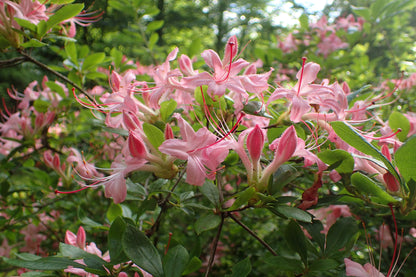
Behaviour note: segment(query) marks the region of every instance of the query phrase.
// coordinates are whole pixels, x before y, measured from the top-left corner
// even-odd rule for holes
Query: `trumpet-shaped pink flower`
[[[347,258],[345,258],[344,261],[346,268],[346,275],[348,276],[361,277],[385,277],[382,273],[369,263],[366,263],[363,267],[362,265]]]
[[[26,0],[22,0],[18,3],[17,3],[10,1],[3,1],[8,4],[8,6],[12,8],[14,11],[13,17],[26,20],[36,25],[42,20],[43,20],[47,21],[49,17],[46,14],[46,9],[45,5],[40,3],[39,1]]]
[[[228,154],[229,145],[228,141],[224,141],[216,142],[217,137],[204,127],[195,132],[189,123],[184,120],[178,113],[173,116],[177,119],[182,139],[166,139],[159,148],[161,152],[182,160],[187,160],[187,168],[186,173],[187,175],[186,182],[193,185],[202,186],[206,178],[213,179],[218,166],[226,157]]]

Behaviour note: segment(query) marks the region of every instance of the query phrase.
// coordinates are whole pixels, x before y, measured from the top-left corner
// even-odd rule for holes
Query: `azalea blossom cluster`
[[[61,7],[61,5],[53,4],[48,4],[48,1],[39,2],[38,0],[33,1],[29,0],[11,1],[7,0],[0,2],[0,35],[7,40],[10,45],[15,48],[19,48],[24,41],[24,39],[21,33],[22,27],[16,20],[24,20],[36,27],[41,21],[47,22]],[[94,12],[81,12],[81,13],[73,17],[64,20],[59,23],[60,32],[67,37],[73,38],[76,33],[76,25],[87,26],[93,22],[97,21],[100,18],[101,14]],[[52,30],[47,30],[45,31],[49,32]]]

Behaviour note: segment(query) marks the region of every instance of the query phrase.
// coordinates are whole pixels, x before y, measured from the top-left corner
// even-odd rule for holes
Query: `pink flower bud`
[[[385,181],[387,190],[391,192],[398,192],[400,189],[400,184],[396,178],[389,172],[385,172],[387,173],[383,174],[383,180]]]
[[[51,153],[51,151],[47,150],[49,151],[45,151],[43,154],[44,161],[45,163],[48,167],[52,168],[54,167],[53,162],[53,157]]]
[[[137,117],[132,112],[128,111],[123,111],[123,122],[129,131],[133,131],[140,127],[141,125],[141,123]]]
[[[60,159],[57,153],[56,152],[53,158],[53,168],[56,170],[60,170]]]
[[[170,125],[168,124],[166,124],[164,135],[165,135],[165,140],[169,139],[173,139],[174,137],[173,131]]]
[[[276,155],[280,156],[280,160],[286,161],[290,159],[295,151],[297,146],[297,136],[296,131],[293,125],[288,128],[285,131],[280,138],[275,154]]]
[[[120,75],[114,71],[113,71],[111,75],[111,86],[113,90],[114,91],[118,91],[120,90],[120,86],[121,82],[122,79]]]
[[[79,248],[84,249],[85,249],[86,243],[86,234],[84,228],[81,226],[80,226],[77,233],[76,239],[76,243]]]
[[[195,74],[192,63],[191,59],[187,56],[185,55],[181,55],[181,56],[179,59],[179,64],[181,71],[187,75],[191,76]]]
[[[132,132],[130,132],[128,139],[128,145],[130,153],[133,157],[140,158],[145,158],[147,155],[147,150],[145,145],[142,140],[136,133]]]
[[[260,127],[256,124],[252,131],[248,134],[247,139],[247,143],[246,141],[248,151],[252,160],[253,164],[257,162],[259,159],[263,149],[265,139],[264,136],[263,132]]]

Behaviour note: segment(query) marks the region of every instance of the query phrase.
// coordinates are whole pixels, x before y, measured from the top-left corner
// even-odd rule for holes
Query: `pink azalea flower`
[[[182,160],[187,160],[187,166],[186,173],[187,175],[186,182],[193,185],[202,186],[206,178],[214,179],[215,175],[215,172],[219,164],[225,159],[228,154],[229,145],[228,141],[224,141],[217,142],[217,137],[204,127],[195,132],[189,123],[184,120],[179,114],[174,114],[174,117],[178,120],[178,124],[182,138],[183,139],[169,139],[163,142],[159,149],[161,152]]]
[[[383,274],[372,265],[368,263],[367,263],[363,266],[345,257],[344,261],[346,268],[346,275],[348,276],[361,277],[385,277]]]
[[[318,53],[321,53],[325,58],[331,53],[339,49],[345,48],[349,46],[349,44],[345,42],[342,41],[336,34],[337,33],[332,33],[328,36],[325,36],[318,45]]]
[[[46,9],[45,5],[40,3],[39,1],[26,0],[22,0],[18,3],[17,3],[10,1],[3,1],[8,4],[8,6],[12,8],[14,11],[13,17],[23,19],[28,21],[36,25],[42,20],[43,20],[47,21],[49,17],[46,14]]]

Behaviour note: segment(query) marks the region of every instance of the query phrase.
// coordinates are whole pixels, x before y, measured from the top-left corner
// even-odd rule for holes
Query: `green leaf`
[[[391,113],[391,114],[388,121],[390,127],[393,131],[397,131],[400,127],[401,131],[396,135],[399,140],[403,142],[407,139],[407,136],[410,129],[410,125],[409,121],[406,116],[405,117],[402,113],[395,111]]]
[[[127,261],[128,259],[123,251],[122,243],[123,233],[124,233],[126,228],[126,224],[122,218],[121,217],[117,217],[112,223],[108,234],[108,248],[112,264],[118,264]]]
[[[385,191],[372,180],[368,177],[360,172],[355,172],[351,177],[351,183],[362,193],[369,196],[373,196],[377,198],[378,199],[372,199],[377,201],[378,202],[386,204],[391,203],[396,201],[392,196]]]
[[[47,44],[40,41],[36,39],[32,38],[30,40],[20,45],[24,48],[25,48],[42,47],[46,45],[47,45]]]
[[[34,101],[34,104],[33,104],[36,111],[41,113],[45,113],[47,112],[49,107],[51,104],[50,102],[40,99],[38,99]]]
[[[12,19],[17,22],[22,28],[24,28],[28,29],[33,32],[36,32],[37,28],[36,25],[27,20],[15,17]]]
[[[153,32],[149,39],[148,46],[148,47],[151,51],[159,39],[159,34],[155,32],[154,34]]]
[[[219,191],[217,187],[212,181],[208,180],[206,180],[203,185],[204,186],[200,187],[200,190],[203,195],[208,198],[208,199],[215,207],[219,207]]]
[[[201,268],[202,264],[201,260],[198,257],[194,256],[189,262],[186,267],[186,268],[183,273],[184,276],[188,276],[187,275],[196,271]]]
[[[69,60],[76,66],[78,66],[78,60],[77,47],[75,43],[76,42],[68,41],[65,44],[65,52]]]
[[[160,256],[157,250],[153,245],[149,239],[136,227],[128,224],[123,235],[122,244],[124,251],[129,258],[137,265],[144,270],[151,274],[155,277],[160,277],[164,276],[162,264]]]
[[[57,11],[50,17],[46,23],[46,31],[50,30],[53,27],[59,23],[63,21],[71,18],[77,15],[81,12],[84,7],[84,4],[70,4],[64,6]],[[46,34],[40,34],[42,36]]]
[[[329,164],[331,168],[336,170],[339,173],[350,173],[353,171],[354,167],[354,159],[351,155],[351,154],[346,151],[338,149],[334,150],[329,150],[323,151],[317,154],[317,155],[324,163]],[[336,168],[331,166],[336,165]]]
[[[75,1],[73,0],[50,0],[51,5],[52,4],[55,4],[60,5],[69,4]]]
[[[159,29],[163,26],[164,22],[163,20],[157,20],[150,22],[147,26],[146,31],[150,33]]]
[[[111,204],[107,211],[106,215],[110,223],[112,222],[118,217],[123,215],[123,211],[121,205],[112,203]]]
[[[42,258],[34,261],[29,261],[14,259],[10,259],[3,257],[4,261],[9,264],[15,266],[22,268],[25,268],[33,270],[61,270],[65,269],[69,266],[71,266],[84,269],[86,267],[83,265],[78,263],[71,260],[67,258],[54,256]]]
[[[361,7],[357,7],[351,6],[352,9],[355,14],[359,16],[364,18],[367,21],[371,21],[371,16],[370,9],[368,8]]]
[[[197,220],[195,223],[195,230],[198,235],[205,231],[210,230],[215,228],[219,225],[221,221],[221,217],[218,215],[217,215],[210,213],[211,214],[201,215]]]
[[[231,207],[227,209],[227,210],[231,211],[239,208],[244,205],[246,205],[251,198],[255,195],[256,191],[254,187],[250,187],[239,193],[236,195],[235,196],[235,200]]]
[[[304,222],[312,222],[312,215],[298,208],[285,205],[277,205],[279,206],[269,207],[268,209],[277,215],[282,216],[282,214],[285,218],[289,218],[298,220]]]
[[[305,234],[303,232],[297,222],[291,220],[288,225],[285,231],[285,237],[286,241],[291,249],[299,254],[304,265],[306,266],[307,264],[307,247]]]
[[[52,91],[58,93],[62,98],[66,98],[65,92],[61,85],[57,84],[56,82],[48,81],[47,83],[46,81],[46,86],[50,88],[51,90]]]
[[[309,28],[309,22],[308,15],[305,13],[303,13],[299,18],[300,25],[301,29],[305,30]]]
[[[187,265],[189,261],[189,255],[187,250],[181,245],[177,245],[169,250],[163,259],[163,266],[165,274],[166,277],[180,277],[186,268]]]
[[[336,253],[341,249],[345,247],[348,242],[354,237],[358,230],[357,225],[354,220],[355,219],[348,217],[344,217],[346,218],[341,218],[337,220],[335,224],[332,225],[328,232],[327,237],[325,253],[329,256]]]
[[[273,173],[272,178],[270,178],[270,181],[268,185],[268,191],[270,195],[274,195],[281,192],[281,191],[285,185],[286,185],[298,177],[300,173],[296,170],[296,168],[288,164],[283,164],[283,165],[279,167],[277,171]]]
[[[324,272],[333,269],[337,268],[339,265],[340,264],[336,261],[332,259],[321,259],[313,261],[309,267],[309,271],[314,272]]]
[[[160,114],[164,122],[167,122],[169,118],[177,107],[177,104],[175,100],[171,99],[163,102],[160,105]]]
[[[248,257],[234,265],[232,269],[232,277],[244,277],[248,276],[252,269],[249,257]]]
[[[394,154],[394,159],[399,170],[406,182],[412,179],[416,180],[416,154],[415,156],[416,148],[416,136],[412,136],[409,140],[404,143]]]
[[[331,125],[338,136],[344,141],[359,151],[365,154],[369,155],[378,160],[384,163],[384,164],[388,170],[397,180],[401,180],[400,176],[390,161],[375,147],[371,144],[351,127],[344,122],[337,121],[331,123]]]
[[[105,53],[99,52],[101,53],[95,53],[90,55],[86,57],[82,65],[82,71],[86,71],[94,69],[96,67],[104,61],[105,57]]]
[[[286,271],[292,273],[298,273],[303,271],[304,267],[300,260],[286,258],[281,256],[275,256],[265,259],[265,263],[270,264],[274,270]]]
[[[322,232],[323,228],[323,224],[320,222],[322,221],[314,220],[313,219],[312,223],[301,223],[301,224],[305,230],[306,229],[309,234],[312,238],[313,241],[317,243],[322,251],[323,252],[325,248],[325,236]]]
[[[148,123],[144,123],[143,126],[143,130],[150,142],[156,149],[158,149],[165,139],[164,137],[164,133],[157,127],[153,125]]]

